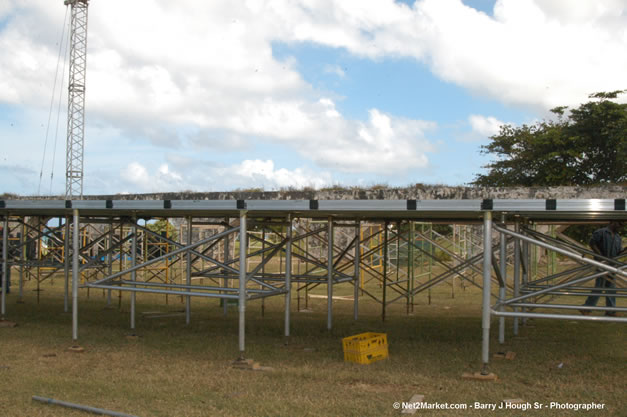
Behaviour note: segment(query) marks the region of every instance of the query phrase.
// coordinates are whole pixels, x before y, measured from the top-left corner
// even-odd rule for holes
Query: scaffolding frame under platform
[[[627,322],[627,318],[613,315],[627,311],[625,307],[588,307],[577,304],[551,303],[557,297],[598,296],[601,289],[585,285],[601,277],[615,281],[612,297],[627,297],[627,269],[623,256],[616,259],[601,259],[590,251],[558,235],[533,229],[537,225],[605,223],[626,220],[625,199],[443,200],[0,200],[0,215],[3,219],[2,277],[7,277],[12,267],[19,268],[20,299],[24,277],[36,276],[37,284],[63,270],[66,312],[72,302],[72,340],[78,341],[78,288],[104,290],[110,303],[111,291],[130,292],[130,328],[136,329],[136,293],[149,293],[183,297],[187,324],[191,319],[191,297],[222,298],[225,315],[229,299],[238,304],[240,357],[244,357],[246,302],[273,296],[285,296],[284,335],[290,336],[292,286],[296,287],[300,304],[300,292],[327,285],[327,329],[333,326],[333,286],[350,282],[353,286],[354,319],[358,319],[360,294],[381,304],[383,321],[386,317],[386,306],[404,300],[409,314],[419,293],[449,282],[454,297],[455,280],[482,288],[482,364],[488,366],[491,317],[499,318],[499,343],[505,343],[505,317],[513,317],[513,334],[518,334],[519,322],[532,318]],[[537,248],[572,260],[576,265],[560,272],[552,268],[544,277],[532,274]],[[421,226],[426,223],[453,224],[469,229],[454,229],[455,243],[443,245],[442,236]],[[378,294],[363,287],[364,273],[381,286]],[[3,279],[1,302],[2,319],[6,316],[7,279]],[[156,219],[165,220],[165,232],[159,233],[149,226]],[[178,219],[178,237],[169,231],[171,219]],[[583,314],[562,314],[544,311],[580,310]],[[607,311],[607,316],[587,316],[588,311]],[[430,273],[434,263],[445,270],[437,275]],[[446,254],[448,262],[435,255],[435,249]],[[271,262],[280,264],[278,271],[268,269]]]

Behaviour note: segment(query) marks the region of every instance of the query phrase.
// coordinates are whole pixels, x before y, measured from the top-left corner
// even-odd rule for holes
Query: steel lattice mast
[[[83,192],[83,176],[84,134],[85,126],[84,122],[87,43],[88,0],[65,0],[63,4],[71,6],[71,25],[70,46],[68,110],[66,154],[66,199],[82,198]]]

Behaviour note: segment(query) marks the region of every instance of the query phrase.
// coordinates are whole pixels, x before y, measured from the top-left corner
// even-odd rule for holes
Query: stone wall
[[[506,188],[427,185],[419,184],[411,187],[397,188],[388,188],[378,187],[370,189],[355,188],[291,191],[268,191],[198,192],[178,192],[139,194],[94,195],[85,196],[84,198],[102,200],[110,199],[117,200],[229,200],[233,199],[250,200],[307,200],[311,199],[322,200],[402,200],[406,199],[433,200],[448,199],[453,200],[493,198],[491,199],[583,199],[598,198],[605,199],[624,198],[627,194],[627,186],[619,185],[612,185],[589,187],[510,187]],[[0,199],[64,199],[64,196],[51,196],[41,197],[9,195],[3,194]]]

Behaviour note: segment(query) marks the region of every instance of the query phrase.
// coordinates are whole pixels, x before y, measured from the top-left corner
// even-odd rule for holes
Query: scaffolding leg
[[[65,313],[69,312],[69,282],[70,260],[70,221],[69,216],[65,216],[65,227],[64,250],[64,311]]]
[[[114,232],[113,223],[109,223],[109,227],[108,246],[109,252],[107,256],[107,261],[108,275],[112,275],[112,269],[113,257],[110,251],[113,245],[113,234]],[[107,308],[111,308],[111,302],[112,290],[108,288],[107,292],[106,303]]]
[[[188,251],[186,255],[186,285],[191,286],[192,280],[191,281],[192,264],[191,266],[192,260],[191,251]],[[186,324],[189,325],[191,321],[191,297],[187,295],[186,300],[186,306],[185,310],[186,316]],[[188,246],[192,244],[192,220],[191,216],[187,218],[187,242]],[[227,299],[222,299],[225,301]]]
[[[2,239],[2,277],[1,275],[2,281],[0,309],[1,316],[0,319],[4,320],[6,313],[6,296],[8,285],[8,229],[9,225],[8,220],[8,215],[4,219]]]
[[[226,235],[223,239],[223,243],[224,263],[227,264],[229,260],[229,252],[230,254],[229,248],[230,244],[229,235]],[[228,299],[224,298],[222,299],[223,305],[223,315],[226,316],[228,311]],[[229,284],[229,280],[225,277],[223,280],[223,286],[228,289]],[[228,216],[225,220],[227,225],[225,228],[227,231],[229,222]],[[224,269],[224,274],[228,273]]]
[[[239,300],[238,304],[239,318],[239,345],[240,359],[244,359],[245,343],[245,322],[246,300],[247,258],[247,216],[245,211],[241,211],[240,216],[240,237],[239,276]]]
[[[72,260],[72,339],[75,344],[78,339],[78,286],[80,270],[79,269],[79,236],[80,232],[79,227],[79,211],[75,209],[73,211],[73,226],[72,237],[73,241]]]
[[[502,280],[499,284],[499,302],[503,302],[506,297],[506,279],[507,269],[506,258],[507,254],[506,241],[506,237],[504,233],[500,233],[500,249],[499,254],[500,268],[500,272]],[[499,343],[504,345],[505,341],[505,317],[499,317]],[[505,228],[505,214],[501,214],[501,222]],[[501,312],[505,311],[505,308],[502,304],[499,309]]]
[[[18,303],[23,303],[23,295],[24,273],[24,264],[26,260],[25,235],[26,227],[24,223],[26,218],[22,217],[22,229],[20,235],[20,260],[22,261],[22,265],[20,265],[19,280],[19,288]]]
[[[333,223],[333,218],[329,215],[328,222],[328,234],[327,238],[328,242],[328,257],[327,262],[328,266],[327,285],[327,329],[330,330],[332,329],[332,308],[333,286],[333,249],[334,241],[333,236],[334,232]]]
[[[262,249],[263,251],[261,255],[261,261],[263,264],[261,272],[263,276],[264,274],[265,276],[265,259],[266,255],[265,251],[266,239],[266,232],[265,227],[262,231]],[[265,298],[262,298],[261,301],[260,305],[261,309],[261,318],[265,317]],[[281,274],[282,270],[282,268],[281,257],[279,253],[280,262],[279,267],[279,275]],[[260,289],[262,289],[262,287],[260,284]]]
[[[513,287],[514,294],[514,298],[517,298],[520,294],[520,255],[520,240],[515,238],[514,245],[514,289]],[[519,325],[519,318],[514,316],[513,323],[513,333],[516,337],[518,335]],[[515,225],[515,231],[520,234],[520,225],[518,220]],[[518,307],[514,307],[514,312],[518,312]]]
[[[523,287],[526,286],[529,281],[530,269],[531,269],[530,260],[530,251],[529,242],[523,241],[522,246],[523,244],[522,253],[522,259],[524,263],[524,268],[522,276],[522,283]],[[527,318],[523,316],[522,323],[524,326],[527,322]],[[525,313],[527,308],[523,307],[521,312]]]
[[[386,294],[387,280],[387,276],[388,258],[389,260],[388,253],[389,248],[388,245],[388,224],[387,220],[384,224],[384,245],[383,254],[384,258],[383,263],[383,275],[382,298],[382,321],[385,321],[386,315]]]
[[[136,273],[135,268],[137,261],[137,227],[136,225],[137,221],[136,217],[133,217],[132,235],[131,254],[131,266],[133,269],[131,273],[131,281],[136,281]],[[136,292],[131,290],[130,299],[130,327],[133,332],[135,330],[136,320]],[[132,287],[136,287],[135,285]]]
[[[483,248],[484,252],[483,261],[483,285],[482,320],[482,367],[481,374],[488,375],[489,351],[490,327],[490,322],[491,316],[490,312],[491,302],[491,277],[492,239],[491,235],[492,223],[492,213],[488,211],[484,213],[484,225]]]
[[[360,230],[361,226],[360,221],[357,221],[357,224],[355,228],[355,244],[354,267],[354,320],[358,320],[358,311],[359,313],[358,304],[359,283],[360,277],[360,267],[361,257],[360,244],[361,246],[360,237]]]
[[[286,291],[285,302],[285,336],[286,338],[290,336],[290,325],[291,303],[291,285],[292,263],[292,220],[291,215],[288,215],[287,236],[286,251],[286,255],[285,286]]]

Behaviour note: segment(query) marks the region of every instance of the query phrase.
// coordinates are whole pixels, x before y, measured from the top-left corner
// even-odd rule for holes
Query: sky
[[[391,187],[421,184],[467,185],[493,157],[479,152],[504,123],[517,126],[551,118],[550,109],[562,105],[574,107],[587,101],[590,93],[627,89],[627,0],[229,0],[90,0],[89,11],[84,154],[84,195],[193,191],[267,190],[386,185]],[[0,0],[0,191],[28,196],[65,194],[68,9],[61,0]]]

